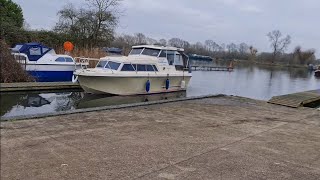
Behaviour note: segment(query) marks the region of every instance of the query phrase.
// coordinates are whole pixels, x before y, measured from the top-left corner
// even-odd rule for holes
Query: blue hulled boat
[[[35,78],[37,82],[53,82],[70,81],[72,80],[73,72],[81,67],[81,63],[76,63],[74,59],[70,55],[56,54],[54,49],[50,48],[39,43],[25,43],[23,44],[18,44],[13,48],[11,48],[11,52],[14,57],[22,66],[29,74]]]

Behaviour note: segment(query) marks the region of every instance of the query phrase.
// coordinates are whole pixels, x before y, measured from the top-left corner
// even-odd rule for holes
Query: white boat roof
[[[165,50],[180,51],[184,51],[184,49],[182,48],[172,47],[168,46],[164,46],[150,45],[139,45],[135,46],[132,46],[132,48],[149,48],[156,49]]]

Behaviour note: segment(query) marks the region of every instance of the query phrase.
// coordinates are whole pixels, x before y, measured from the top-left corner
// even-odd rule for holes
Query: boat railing
[[[87,69],[88,67],[91,68],[95,67],[96,65],[100,60],[101,59],[95,58],[79,57],[75,57],[74,59],[76,63],[76,67],[78,63],[79,64],[81,65],[79,66],[83,69]]]
[[[26,70],[27,62],[27,57],[25,57],[25,55],[21,53],[16,53],[12,54],[13,58],[19,63],[20,63],[25,70]]]

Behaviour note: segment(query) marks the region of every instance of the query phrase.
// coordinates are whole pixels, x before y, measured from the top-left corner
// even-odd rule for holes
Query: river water
[[[305,69],[293,69],[263,66],[241,65],[237,65],[234,71],[230,72],[216,71],[195,71],[186,92],[139,96],[126,96],[128,97],[118,96],[92,95],[77,91],[69,92],[38,92],[13,94],[9,93],[1,94],[1,98],[0,102],[1,108],[1,117],[8,117],[24,115],[31,115],[86,108],[102,106],[125,104],[140,102],[186,97],[205,95],[221,94],[234,95],[263,100],[268,100],[274,96],[310,90],[320,89],[320,79],[316,78],[313,73]]]

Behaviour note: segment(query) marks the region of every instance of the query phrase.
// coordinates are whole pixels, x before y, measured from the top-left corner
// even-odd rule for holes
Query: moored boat
[[[28,73],[32,76],[39,82],[51,82],[68,81],[72,81],[73,72],[81,67],[81,65],[87,65],[87,63],[76,63],[74,59],[70,55],[56,54],[54,49],[50,48],[39,43],[25,43],[23,44],[18,44],[13,48],[11,50],[14,57]]]
[[[95,68],[83,69],[76,70],[74,74],[75,76],[75,80],[78,80],[81,87],[88,93],[101,94],[128,95],[159,93],[179,91],[182,90],[186,90],[188,84],[192,76],[189,70],[189,58],[184,54],[184,50],[180,48],[149,45],[142,45],[140,46],[133,46],[129,56],[109,56],[100,58],[99,62]]]

